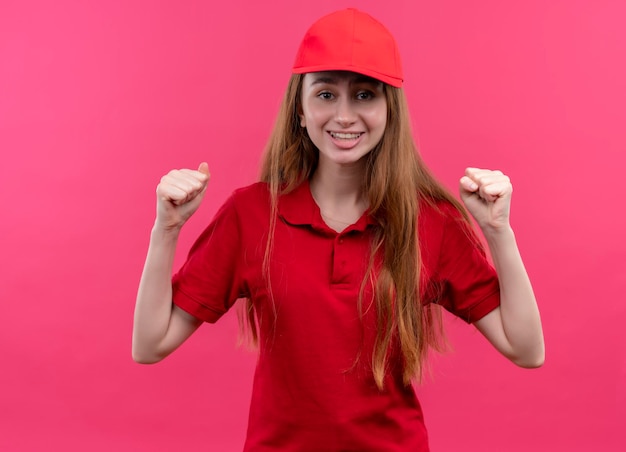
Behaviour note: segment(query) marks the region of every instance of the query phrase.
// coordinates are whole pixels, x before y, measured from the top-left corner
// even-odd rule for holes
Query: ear
[[[298,105],[297,108],[297,112],[298,116],[300,119],[300,125],[302,128],[306,128],[306,125],[304,113],[303,113],[301,105]]]

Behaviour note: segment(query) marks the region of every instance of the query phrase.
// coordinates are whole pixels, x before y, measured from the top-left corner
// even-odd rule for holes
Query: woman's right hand
[[[185,169],[173,170],[161,178],[156,190],[157,200],[157,215],[155,226],[165,231],[179,230],[198,208],[204,197],[210,176],[207,162],[202,162],[196,170]]]

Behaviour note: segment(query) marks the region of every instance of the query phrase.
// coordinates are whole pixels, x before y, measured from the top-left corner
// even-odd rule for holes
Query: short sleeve
[[[211,222],[198,238],[191,248],[186,261],[172,279],[173,297],[173,302],[182,309],[201,320],[212,323],[218,320],[243,294],[241,279],[240,258],[241,253],[240,224],[235,204],[234,196],[231,196],[218,211]]]
[[[498,278],[494,268],[488,260],[484,250],[474,232],[456,209],[450,208],[444,223],[442,239],[436,274],[442,291],[439,303],[447,310],[469,323],[477,321],[499,306],[500,302],[500,296]]]

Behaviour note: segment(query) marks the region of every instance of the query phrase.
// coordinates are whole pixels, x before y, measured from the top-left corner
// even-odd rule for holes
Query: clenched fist
[[[510,227],[509,219],[512,190],[512,185],[509,178],[500,171],[475,168],[467,168],[464,175],[460,180],[460,196],[467,209],[484,232],[491,230],[501,230]]]
[[[157,216],[155,226],[165,230],[180,229],[199,207],[205,194],[210,175],[207,162],[199,164],[198,170],[185,169],[173,170],[161,178],[156,190],[157,200]]]

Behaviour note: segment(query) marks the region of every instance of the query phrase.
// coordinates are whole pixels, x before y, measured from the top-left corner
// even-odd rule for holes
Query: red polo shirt
[[[276,224],[274,248],[270,266],[271,288],[276,309],[272,306],[262,270],[270,214],[269,195],[265,184],[259,183],[238,190],[229,198],[193,246],[187,261],[173,279],[174,303],[205,322],[215,322],[241,297],[251,297],[260,321],[259,361],[255,373],[245,451],[389,451],[428,451],[428,442],[420,406],[412,387],[403,386],[401,356],[395,344],[390,353],[390,367],[381,392],[375,385],[370,365],[376,326],[375,308],[367,309],[373,291],[367,286],[363,320],[359,319],[357,300],[368,262],[373,225],[367,214],[339,234],[325,225],[307,183],[279,199],[279,218]],[[438,209],[421,205],[419,220],[420,246],[423,265],[423,290],[427,302],[434,300],[468,322],[475,322],[500,304],[496,273],[463,229],[459,214],[450,206],[442,203]]]

